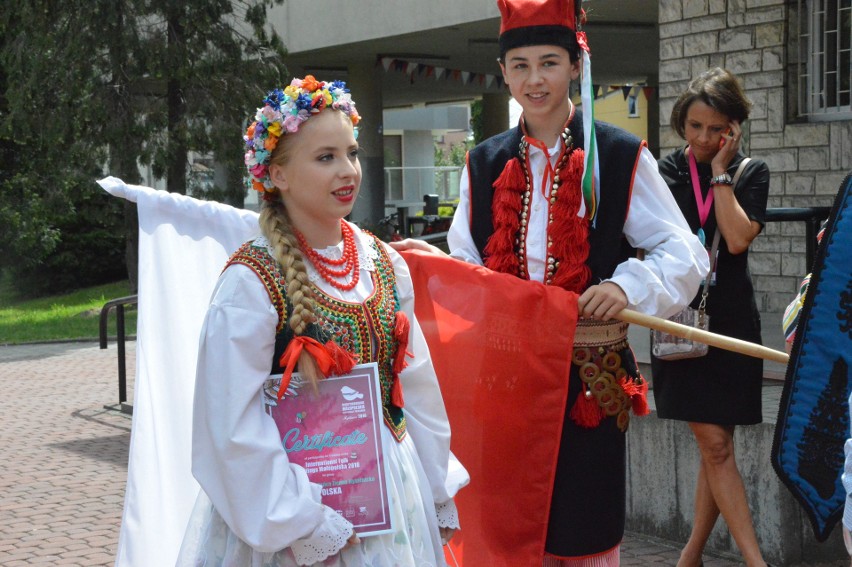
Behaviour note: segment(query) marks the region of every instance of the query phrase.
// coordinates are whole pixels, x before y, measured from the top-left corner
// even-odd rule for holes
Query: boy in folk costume
[[[460,201],[448,237],[452,257],[578,293],[581,319],[576,331],[569,391],[550,510],[543,565],[598,566],[618,565],[625,513],[625,436],[630,412],[647,414],[646,387],[626,339],[627,324],[611,319],[625,307],[659,316],[671,316],[691,300],[709,267],[707,254],[682,217],[645,142],[618,128],[593,121],[586,34],[576,32],[583,13],[573,0],[497,0],[502,17],[499,41],[501,71],[513,97],[524,110],[519,125],[471,149],[460,186]],[[579,78],[583,61],[584,115],[569,99],[570,82]],[[636,259],[636,249],[646,250],[644,262]],[[426,248],[418,244],[405,243],[398,247]]]

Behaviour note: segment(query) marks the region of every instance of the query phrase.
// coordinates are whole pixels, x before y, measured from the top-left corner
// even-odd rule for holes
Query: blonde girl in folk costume
[[[406,264],[395,251],[343,219],[351,212],[362,181],[355,127],[360,118],[344,82],[320,82],[310,75],[268,95],[246,134],[246,162],[252,187],[263,193],[263,203],[259,222],[262,236],[243,245],[230,259],[215,288],[201,336],[194,402],[192,472],[203,489],[182,546],[178,565],[276,567],[314,565],[347,567],[444,566],[442,543],[448,541],[459,526],[453,495],[467,480],[467,474],[449,453],[450,429],[428,349],[413,313],[413,290]],[[378,362],[384,415],[383,442],[388,466],[394,533],[357,538],[348,520],[322,502],[319,485],[310,483],[303,467],[290,463],[274,420],[264,412],[263,390],[270,373],[281,373],[288,361],[298,361],[297,371],[316,379],[327,373],[345,374],[354,363]]]

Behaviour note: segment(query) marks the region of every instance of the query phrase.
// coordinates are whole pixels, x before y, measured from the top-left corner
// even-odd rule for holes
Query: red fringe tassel
[[[603,411],[599,406],[594,396],[587,397],[585,388],[579,394],[569,414],[569,418],[580,427],[591,429],[597,427],[601,422],[604,416]]]
[[[588,219],[578,216],[583,192],[579,191],[583,169],[584,151],[576,148],[571,154],[567,162],[559,172],[560,177],[563,181],[558,192],[556,203],[552,206],[553,218],[553,243],[552,248],[553,256],[559,260],[559,266],[554,276],[552,284],[577,293],[583,293],[591,277],[591,269],[585,264],[589,254],[588,229]]]
[[[486,267],[495,271],[514,274],[518,274],[518,261],[515,251],[515,240],[519,227],[519,217],[521,209],[521,194],[525,191],[526,182],[523,169],[517,157],[508,161],[500,175],[493,185],[495,191],[492,203],[492,212],[494,231],[484,250],[486,256],[485,263]]]
[[[332,340],[329,340],[324,346],[326,350],[333,360],[332,373],[338,375],[344,375],[349,373],[356,364],[356,361],[352,354],[345,350]]]
[[[647,381],[643,380],[638,385],[639,392],[632,397],[632,409],[634,414],[638,416],[648,415],[650,411],[647,401],[647,397],[648,385]]]
[[[400,372],[407,366],[406,355],[413,356],[407,349],[409,340],[410,322],[406,314],[399,310],[396,314],[394,330],[394,337],[396,341],[396,350],[394,355],[393,370],[393,382],[391,390],[391,401],[395,406],[400,408],[404,407],[404,399],[402,385],[399,376]]]

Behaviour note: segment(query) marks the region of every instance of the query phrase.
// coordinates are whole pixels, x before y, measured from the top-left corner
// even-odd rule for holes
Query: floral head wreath
[[[246,153],[244,157],[249,176],[248,186],[262,193],[273,192],[275,187],[269,176],[269,165],[272,153],[282,135],[297,132],[303,122],[328,107],[344,112],[356,127],[361,118],[343,81],[319,82],[310,74],[303,79],[294,79],[284,90],[276,89],[269,92],[263,102],[263,107],[257,110],[253,122],[248,128],[244,137]]]

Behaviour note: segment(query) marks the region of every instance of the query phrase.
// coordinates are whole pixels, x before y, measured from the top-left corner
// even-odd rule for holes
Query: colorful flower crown
[[[303,79],[294,79],[282,92],[279,88],[269,92],[263,102],[264,106],[258,109],[253,122],[248,128],[244,137],[246,151],[245,162],[249,174],[248,186],[262,193],[274,191],[274,185],[270,179],[268,170],[272,152],[283,134],[297,132],[301,124],[328,107],[342,111],[350,118],[354,127],[361,121],[354,102],[344,82],[336,81],[330,83],[317,81],[312,75],[308,75]]]

